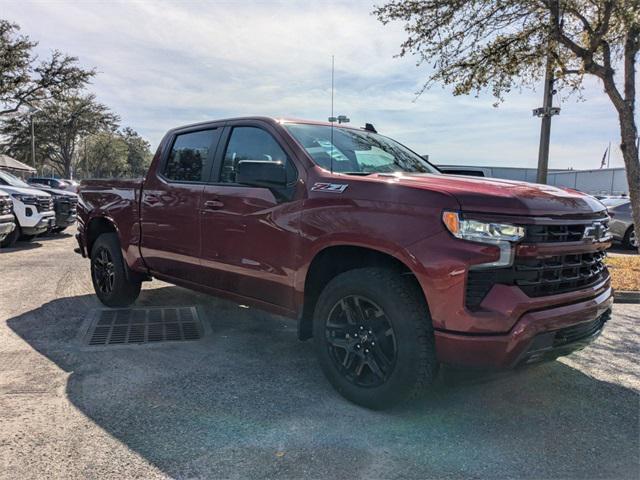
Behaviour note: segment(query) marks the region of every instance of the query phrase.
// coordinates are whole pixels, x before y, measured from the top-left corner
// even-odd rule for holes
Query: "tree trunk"
[[[619,118],[621,130],[621,143],[620,147],[622,151],[625,165],[634,225],[637,239],[640,239],[640,164],[638,155],[637,138],[637,129],[632,108],[627,107],[619,111]],[[640,245],[638,249],[640,253]]]

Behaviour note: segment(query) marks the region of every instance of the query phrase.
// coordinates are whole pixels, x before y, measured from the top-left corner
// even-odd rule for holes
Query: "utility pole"
[[[551,126],[551,116],[560,114],[560,108],[553,106],[553,95],[556,93],[554,89],[553,61],[550,55],[547,58],[544,87],[543,108],[538,108],[533,110],[533,115],[541,118],[541,128],[539,149],[537,173],[537,183],[543,184],[547,183],[548,164]]]
[[[33,165],[34,168],[37,169],[35,155],[35,146],[34,125],[34,112],[31,112],[30,118],[31,136],[31,148],[32,152],[31,153]]]

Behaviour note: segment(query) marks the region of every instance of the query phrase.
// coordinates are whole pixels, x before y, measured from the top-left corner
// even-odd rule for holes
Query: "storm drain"
[[[204,332],[195,307],[179,307],[177,308],[143,308],[98,310],[93,322],[87,334],[88,344],[93,346],[110,345],[154,343],[172,341],[190,341],[200,339]]]

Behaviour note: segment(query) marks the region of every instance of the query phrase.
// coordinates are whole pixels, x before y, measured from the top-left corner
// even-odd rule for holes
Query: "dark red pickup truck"
[[[414,152],[368,127],[360,129],[317,122],[251,117],[201,123],[171,130],[163,139],[144,180],[86,180],[80,188],[78,251],[91,259],[92,280],[98,297],[106,306],[121,307],[136,301],[142,281],[157,278],[297,319],[300,340],[313,338],[321,366],[331,382],[347,399],[380,409],[420,392],[434,379],[441,363],[478,367],[504,368],[554,358],[585,346],[599,334],[610,315],[613,294],[603,260],[610,241],[606,209],[596,199],[571,190],[519,182],[444,175]]]

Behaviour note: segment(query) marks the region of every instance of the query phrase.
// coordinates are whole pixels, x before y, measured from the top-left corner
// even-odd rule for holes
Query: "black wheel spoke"
[[[351,368],[352,365],[354,361],[357,357],[356,356],[353,352],[349,351],[347,351],[342,363],[343,366],[347,369]]]
[[[347,339],[343,338],[335,337],[328,337],[327,339],[330,344],[336,347],[341,348],[346,350],[350,349],[350,344]]]
[[[395,336],[392,325],[382,309],[373,301],[362,296],[350,295],[339,300],[331,310],[325,324],[326,339],[331,356],[336,366],[346,379],[360,386],[378,386],[386,382],[394,367],[397,356]]]
[[[374,357],[372,355],[367,358],[367,364],[371,370],[373,374],[377,376],[378,378],[383,379],[385,378],[385,374]]]

